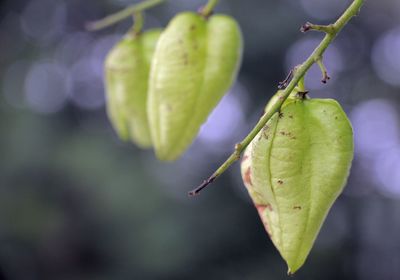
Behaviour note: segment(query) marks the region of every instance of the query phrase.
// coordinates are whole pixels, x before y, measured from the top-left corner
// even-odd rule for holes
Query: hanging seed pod
[[[242,37],[239,27],[233,18],[223,15],[216,15],[206,18],[194,13],[186,12],[178,15],[171,21],[166,29],[162,34],[157,45],[152,65],[149,87],[148,112],[152,140],[157,157],[161,160],[174,160],[184,152],[196,136],[200,127],[206,120],[209,114],[232,84],[236,78],[241,59],[242,49]]]
[[[147,109],[146,105],[147,101],[148,81],[151,60],[154,52],[155,46],[161,32],[161,30],[152,30],[139,34],[135,34],[129,33],[111,50],[106,59],[105,64],[105,77],[107,97],[107,109],[108,115],[116,131],[121,139],[127,141],[131,140],[139,146],[144,148],[151,146],[151,140],[147,115]]]
[[[312,247],[317,235],[330,208],[342,190],[347,179],[353,156],[353,137],[351,125],[340,105],[335,100],[325,99],[309,99],[289,98],[284,104],[280,113],[276,113],[254,139],[245,151],[241,167],[243,181],[257,209],[266,230],[276,247],[287,263],[290,275],[298,270],[304,263]]]

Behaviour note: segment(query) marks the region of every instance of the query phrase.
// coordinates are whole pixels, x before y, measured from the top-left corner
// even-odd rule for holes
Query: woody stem
[[[208,0],[207,4],[203,7],[200,13],[204,16],[206,17],[210,15],[213,11],[216,5],[218,4],[219,0]]]
[[[142,12],[140,11],[136,12],[134,12],[133,15],[134,24],[132,28],[132,31],[134,35],[140,34],[142,31],[144,23],[144,16]]]
[[[308,58],[300,65],[296,67],[291,80],[283,91],[279,92],[279,97],[273,106],[267,111],[264,114],[249,134],[239,143],[235,146],[235,150],[221,166],[206,180],[199,186],[188,193],[191,196],[195,195],[205,188],[222,174],[236,161],[240,158],[240,155],[274,114],[279,111],[282,105],[296,86],[301,80],[313,64],[317,62],[323,55],[325,51],[345,25],[349,22],[352,17],[357,15],[365,0],[354,0],[352,3],[337,20],[334,24],[329,25],[329,30],[323,39]]]

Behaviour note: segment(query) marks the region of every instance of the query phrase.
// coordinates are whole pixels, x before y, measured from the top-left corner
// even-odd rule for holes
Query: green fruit
[[[236,78],[242,55],[242,38],[240,29],[235,20],[228,16],[222,15],[214,15],[207,19],[195,13],[186,12],[178,15],[172,20],[160,38],[155,52],[150,76],[148,106],[148,114],[152,140],[157,157],[161,160],[174,160],[185,151],[195,138],[202,124],[206,121],[207,117],[233,83]]]
[[[111,50],[106,59],[105,64],[105,78],[107,97],[107,112],[113,126],[117,132],[120,138],[126,141],[131,140],[139,146],[144,148],[152,145],[149,128],[146,103],[147,103],[148,81],[151,61],[157,41],[162,30],[151,30],[138,35],[128,34]]]
[[[343,110],[336,101],[328,99],[309,99],[289,98],[284,104],[280,113],[276,113],[254,139],[245,151],[241,167],[243,181],[256,207],[267,232],[282,256],[286,260],[290,273],[297,271],[304,263],[311,249],[326,216],[330,208],[343,189],[347,179],[353,156],[353,135],[351,125]]]

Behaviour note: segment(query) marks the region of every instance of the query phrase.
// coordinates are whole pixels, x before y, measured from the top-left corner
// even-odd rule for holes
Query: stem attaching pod
[[[279,84],[279,88],[283,89],[280,93],[279,98],[269,110],[265,112],[258,122],[248,135],[240,142],[235,147],[233,152],[216,170],[208,179],[203,181],[198,187],[189,192],[190,197],[198,194],[227,170],[235,161],[239,159],[242,152],[250,143],[275,113],[279,111],[282,105],[289,96],[296,86],[300,86],[303,82],[304,76],[314,63],[321,62],[324,53],[328,47],[333,41],[338,34],[349,21],[353,17],[357,15],[365,0],[354,0],[351,4],[336,21],[336,22],[323,30],[326,34],[324,38],[307,59],[301,64],[295,67],[288,77],[284,82]],[[326,82],[329,78],[323,65],[322,64],[323,78],[322,82]],[[309,30],[310,24],[306,24],[309,26],[305,29]]]

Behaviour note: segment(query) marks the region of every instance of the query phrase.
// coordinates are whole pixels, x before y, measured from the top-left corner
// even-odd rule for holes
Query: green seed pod
[[[162,31],[157,29],[148,31],[138,35],[128,34],[111,50],[106,59],[105,64],[105,78],[107,97],[107,113],[112,123],[120,138],[126,141],[131,140],[139,146],[144,148],[152,146],[147,115],[147,104],[148,80],[151,61],[157,41]]]
[[[283,105],[280,114],[276,113],[254,139],[246,149],[241,166],[242,177],[245,185],[256,207],[267,232],[280,253],[287,263],[290,275],[298,270],[304,263],[311,249],[326,216],[330,208],[343,189],[347,179],[353,156],[353,135],[351,125],[343,110],[336,101],[328,99],[306,99],[290,98]]]
[[[148,114],[152,140],[157,157],[161,160],[174,160],[184,152],[196,136],[202,124],[206,121],[207,117],[233,83],[236,78],[242,55],[242,37],[239,27],[233,18],[223,15],[214,15],[207,19],[195,13],[187,12],[178,15],[171,21],[159,40],[154,56],[150,77],[148,107]]]

